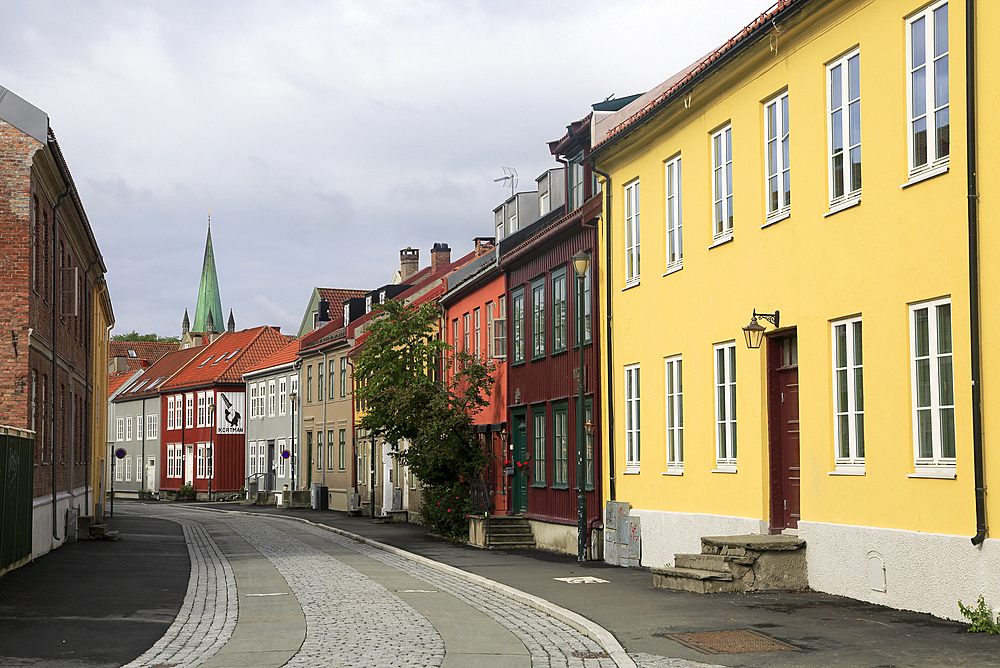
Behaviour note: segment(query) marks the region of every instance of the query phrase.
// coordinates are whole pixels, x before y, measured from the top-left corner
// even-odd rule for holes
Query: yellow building
[[[988,343],[1000,330],[1000,311],[990,289],[1000,278],[1000,237],[990,220],[995,134],[984,131],[997,111],[994,93],[979,100],[979,140],[971,142],[982,173],[977,187],[968,167],[966,48],[972,49],[982,91],[996,91],[993,42],[966,40],[966,3],[913,0],[785,0],[713,53],[616,113],[597,119],[594,156],[607,196],[602,232],[610,263],[600,267],[606,284],[604,362],[611,391],[602,422],[615,456],[604,483],[641,518],[642,566],[671,565],[674,553],[699,552],[701,536],[786,532],[805,538],[809,585],[817,590],[958,619],[957,599],[1000,604],[1000,544],[986,531],[986,510],[999,511],[997,497],[988,497],[977,513],[977,447],[990,451],[1000,357]],[[971,216],[978,229],[979,273],[970,271],[970,178],[980,196]],[[981,35],[1000,23],[1000,7],[981,1],[976,21]],[[764,346],[750,350],[744,335],[754,312],[765,331]],[[986,456],[984,481],[1000,480],[1000,460]],[[981,336],[982,382],[974,385],[979,352],[976,337]],[[972,410],[984,385],[981,425]]]

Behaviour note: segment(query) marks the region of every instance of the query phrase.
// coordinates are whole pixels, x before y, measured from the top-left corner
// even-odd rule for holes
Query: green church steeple
[[[206,327],[211,323],[214,329],[218,327],[224,322],[216,270],[209,217],[209,224],[202,271],[195,316],[192,328],[193,332],[207,332]]]

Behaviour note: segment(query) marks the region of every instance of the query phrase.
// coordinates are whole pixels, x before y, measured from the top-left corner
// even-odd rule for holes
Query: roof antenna
[[[492,180],[495,182],[508,182],[511,188],[511,196],[514,196],[517,183],[517,174],[516,169],[509,167],[502,167],[505,176]]]

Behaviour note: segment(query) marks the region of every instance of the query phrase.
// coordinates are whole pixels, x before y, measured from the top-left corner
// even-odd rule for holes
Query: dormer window
[[[379,304],[384,304],[386,301],[386,291],[382,290],[379,295]]]
[[[129,358],[137,359],[139,357],[134,349],[127,349],[127,354]]]
[[[214,355],[211,355],[208,357],[199,364],[198,368],[200,368],[213,359]]]
[[[370,313],[372,309],[372,296],[367,294],[366,299],[366,313]]]
[[[349,308],[346,304],[345,307],[343,311],[343,315],[344,327],[347,327],[349,323]]]

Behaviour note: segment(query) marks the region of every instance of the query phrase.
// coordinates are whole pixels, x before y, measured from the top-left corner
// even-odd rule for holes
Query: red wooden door
[[[769,381],[771,485],[771,533],[778,533],[784,528],[796,529],[800,518],[800,464],[799,441],[799,395],[796,336],[792,335],[771,340],[769,344]]]

